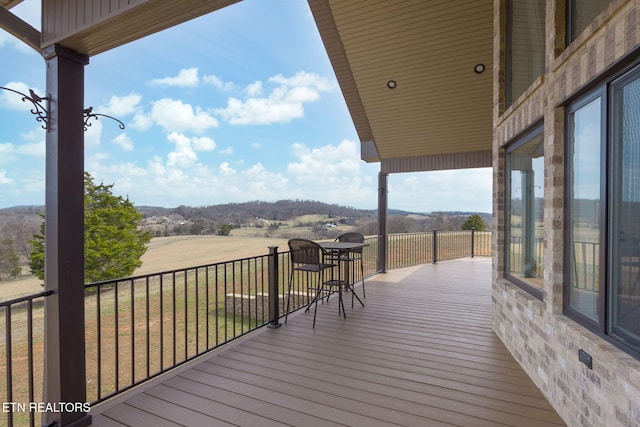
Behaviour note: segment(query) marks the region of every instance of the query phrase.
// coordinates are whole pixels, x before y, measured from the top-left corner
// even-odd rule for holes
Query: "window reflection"
[[[613,87],[613,145],[614,155],[612,171],[613,191],[611,244],[612,248],[612,275],[610,322],[611,330],[617,335],[640,347],[640,221],[638,215],[640,211],[640,78],[637,73],[632,78],[624,79]]]
[[[507,166],[509,195],[508,200],[508,224],[507,233],[508,237],[507,266],[506,272],[513,277],[537,288],[542,288],[544,243],[543,236],[544,164],[543,136],[540,128],[508,150],[507,157]]]
[[[616,340],[620,344],[640,352],[640,215],[640,100],[640,67],[636,67],[573,105],[568,109],[567,181],[568,219],[567,262],[569,270],[566,305],[569,315]],[[608,94],[608,105],[604,101],[604,93]],[[603,153],[607,153],[606,161]]]
[[[569,180],[570,196],[569,262],[569,281],[571,285],[569,293],[569,305],[584,315],[594,320],[598,319],[600,259],[600,200],[601,188],[600,181],[601,155],[601,99],[597,98],[573,112],[569,119],[570,133],[569,154],[571,163]]]
[[[509,0],[507,7],[507,35],[506,39],[507,51],[507,66],[506,75],[507,79],[506,92],[506,102],[507,106],[511,105],[520,95],[526,91],[536,78],[543,74],[544,68],[545,36],[545,16],[546,0]]]
[[[572,42],[588,25],[592,23],[595,18],[611,3],[611,0],[567,0],[568,36],[568,43]]]

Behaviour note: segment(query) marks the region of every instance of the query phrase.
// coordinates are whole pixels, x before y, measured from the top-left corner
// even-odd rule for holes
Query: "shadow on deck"
[[[530,426],[565,425],[491,329],[491,261],[487,258],[469,259],[395,270],[366,281],[366,308],[349,306],[350,297],[346,295],[347,319],[338,318],[337,297],[319,307],[316,328],[312,330],[313,313],[291,315],[287,324],[277,329],[264,328],[107,402],[92,409],[94,426],[233,425],[264,426],[301,425],[310,426],[333,425],[370,426],[384,425],[429,426],[449,425],[470,426]]]

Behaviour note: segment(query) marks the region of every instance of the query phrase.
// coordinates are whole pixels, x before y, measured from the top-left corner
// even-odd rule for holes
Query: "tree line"
[[[283,221],[302,216],[320,214],[330,217],[365,217],[377,214],[375,210],[369,210],[359,209],[316,201],[287,199],[273,202],[254,201],[194,207],[182,205],[171,209],[146,206],[137,208],[145,217],[155,216],[165,216],[176,214],[187,220],[194,222],[198,220],[208,220],[220,223],[237,224],[243,224],[258,217],[271,221]]]

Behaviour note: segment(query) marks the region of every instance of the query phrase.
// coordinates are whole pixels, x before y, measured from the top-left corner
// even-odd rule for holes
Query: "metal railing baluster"
[[[290,271],[290,259],[287,252],[279,253],[275,247],[265,255],[177,270],[87,284],[88,313],[95,309],[95,321],[88,315],[87,319],[96,329],[94,346],[97,356],[90,355],[87,368],[92,384],[91,398],[98,402],[106,399],[224,343],[263,325],[278,325],[279,316],[284,314],[286,302],[280,295],[285,295],[289,275],[277,273]],[[480,256],[490,254],[490,234],[474,231],[409,233],[367,237],[368,246],[362,250],[366,278],[378,272],[378,246],[387,242],[387,266],[394,268],[466,256]],[[28,369],[24,371],[22,383],[28,383],[29,399],[37,398],[37,374],[33,367],[39,349],[34,344],[34,313],[41,308],[25,298],[27,322],[26,344]],[[12,335],[16,334],[15,308],[3,301],[0,306],[6,312],[0,317],[5,323],[5,340],[8,346],[6,368],[8,397],[15,398],[16,363],[12,364],[10,353],[16,349]],[[304,285],[305,275],[295,275],[291,311],[303,307],[308,303]],[[598,248],[591,246],[581,252],[594,258]],[[586,287],[592,286],[593,273],[580,273],[587,278]],[[43,293],[29,298],[43,298]],[[145,363],[146,369],[135,365]],[[132,334],[127,341],[126,333]],[[145,348],[141,349],[143,339]]]
[[[131,350],[130,348],[131,379],[131,383],[135,383],[135,300],[134,285],[134,281],[132,278],[130,281],[130,333],[131,335],[130,342]]]
[[[5,324],[6,368],[6,390],[7,402],[13,402],[13,369],[12,364],[13,360],[12,353],[13,352],[12,347],[12,305],[5,306]],[[13,409],[7,413],[8,419],[8,426],[13,427]]]

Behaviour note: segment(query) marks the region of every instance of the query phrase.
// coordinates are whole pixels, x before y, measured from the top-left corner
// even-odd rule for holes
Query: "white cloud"
[[[193,147],[195,151],[213,151],[216,147],[216,143],[212,138],[206,137],[192,137],[191,140]]]
[[[332,90],[333,86],[329,80],[315,74],[302,71],[291,77],[286,77],[279,75],[270,78],[269,81],[277,84],[267,97],[258,97],[263,91],[261,81],[253,82],[245,88],[246,99],[242,100],[233,97],[229,99],[227,107],[215,110],[222,118],[232,124],[245,125],[258,124],[284,123],[304,116],[304,104],[316,101],[320,98],[320,93]]]
[[[4,90],[0,90],[0,106],[3,106],[8,109],[15,110],[29,110],[35,107],[30,102],[22,100],[22,96],[13,92]],[[11,81],[1,86],[3,86],[12,89],[26,95],[30,95],[30,88],[26,83],[17,81]],[[33,90],[37,96],[42,96],[43,92],[35,87]],[[46,106],[46,101],[42,100],[42,105]]]
[[[10,185],[14,183],[15,181],[12,179],[7,177],[6,175],[6,171],[0,171],[0,185]]]
[[[41,141],[44,145],[45,137],[45,131],[43,128],[39,127],[28,132],[22,133],[20,134],[22,138],[26,141],[30,141],[35,142]]]
[[[228,91],[234,89],[234,84],[231,82],[225,82],[216,76],[214,75],[206,75],[202,77],[202,81],[204,84],[208,84],[213,86],[224,91]]]
[[[289,187],[293,189],[292,197],[325,201],[331,203],[337,203],[349,206],[364,206],[374,204],[377,199],[375,172],[370,165],[365,165],[359,158],[358,144],[354,141],[344,140],[336,147],[332,144],[312,149],[300,143],[294,143],[291,150],[298,161],[288,164],[288,172],[291,178]]]
[[[12,37],[10,34],[3,30],[0,30],[0,47],[1,47],[10,42]]]
[[[234,153],[234,151],[233,147],[230,146],[224,149],[219,151],[220,154],[229,155]]]
[[[109,159],[109,155],[103,152],[97,152],[93,154],[88,158],[93,162],[102,162]]]
[[[304,114],[303,104],[282,102],[278,99],[258,98],[250,99],[243,101],[232,97],[228,102],[228,106],[224,109],[220,109],[215,111],[231,124],[243,125],[258,124],[285,123],[297,118],[302,118]]]
[[[167,156],[167,166],[172,167],[192,167],[198,163],[198,157],[195,151],[213,151],[215,148],[215,143],[212,138],[204,137],[196,137],[190,138],[181,133],[173,132],[167,135],[167,140],[175,145],[175,150],[171,151]],[[207,168],[203,165],[199,165],[202,167]]]
[[[101,145],[102,123],[100,119],[90,118],[87,124],[87,129],[84,133],[84,141],[85,147],[97,147]]]
[[[344,141],[338,145],[329,145],[316,149],[311,149],[299,143],[291,147],[297,159],[284,174],[269,169],[261,162],[245,166],[243,162],[221,162],[216,168],[210,168],[198,159],[194,139],[176,131],[167,135],[167,141],[175,146],[165,158],[156,155],[143,166],[127,162],[113,164],[94,158],[88,159],[88,168],[96,178],[115,184],[115,191],[119,194],[126,192],[134,203],[170,206],[187,205],[191,206],[257,200],[271,201],[286,198],[312,199],[352,206],[375,206],[377,194],[377,165],[366,165],[358,160],[357,145],[354,141]]]
[[[219,167],[219,172],[223,175],[233,175],[237,172],[235,170],[231,168],[228,162],[223,162]]]
[[[194,132],[202,132],[212,127],[217,127],[218,123],[217,119],[213,117],[199,107],[194,108],[189,104],[184,104],[182,101],[165,98],[154,102],[151,109],[150,117],[152,122],[160,126],[169,132],[173,131],[182,132],[190,130]]]
[[[133,121],[129,124],[132,128],[142,131],[149,129],[153,125],[153,121],[150,115],[146,114],[142,111],[138,111],[135,115]]]
[[[17,160],[19,155],[34,157],[40,157],[44,158],[46,153],[45,150],[45,142],[43,138],[42,140],[34,142],[28,142],[20,144],[8,143],[0,143],[0,163],[4,163],[7,164]]]
[[[244,90],[247,96],[252,97],[258,96],[262,94],[263,92],[263,86],[261,81],[256,81],[256,82],[249,84]]]
[[[492,212],[492,168],[476,168],[472,169],[435,171],[406,174],[394,174],[389,176],[389,206],[404,206],[404,209],[419,212],[426,212],[446,210]]]
[[[200,78],[198,68],[193,67],[191,68],[181,69],[177,76],[160,78],[151,80],[149,84],[156,86],[173,87],[197,87],[203,84],[210,85],[224,91],[228,91],[234,88],[233,82],[226,82],[214,75],[205,75]]]
[[[355,141],[343,140],[338,146],[328,145],[319,148],[311,149],[300,143],[294,143],[292,147],[294,154],[300,161],[288,164],[288,170],[292,173],[300,180],[315,180],[319,176],[354,176],[359,174],[361,163],[359,156],[358,146]]]
[[[286,188],[288,180],[280,174],[268,171],[260,162],[246,170],[243,174],[246,189],[253,195],[264,195],[261,197],[281,198],[283,193],[281,192]]]
[[[134,147],[133,142],[127,135],[126,133],[121,133],[111,140],[111,143],[118,145],[124,150],[127,151],[132,151]]]
[[[0,143],[0,164],[5,163],[10,163],[16,159],[15,152],[15,148],[14,144],[10,143]]]
[[[167,166],[174,166],[187,167],[193,165],[197,160],[197,156],[193,149],[190,139],[184,135],[176,132],[172,132],[167,136],[167,140],[175,145],[175,151],[170,152],[167,157]]]
[[[286,87],[306,87],[313,88],[320,92],[329,91],[334,87],[331,81],[314,73],[309,73],[301,71],[290,77],[284,77],[283,75],[279,74],[270,78],[269,80]]]
[[[140,94],[136,93],[132,93],[121,97],[115,95],[111,97],[107,104],[100,107],[94,112],[113,116],[119,119],[124,116],[135,113],[138,109],[138,106],[142,98]]]
[[[21,144],[16,147],[16,152],[20,154],[31,156],[41,157],[45,157],[46,153],[46,148],[44,139],[36,142]]]
[[[177,76],[154,79],[150,81],[150,85],[165,86],[190,87],[195,87],[199,85],[200,80],[198,76],[198,68],[189,68],[180,70]]]
[[[0,47],[5,45],[10,46],[14,48],[18,51],[22,53],[32,54],[37,54],[35,50],[21,40],[17,38],[5,31],[0,29]]]

